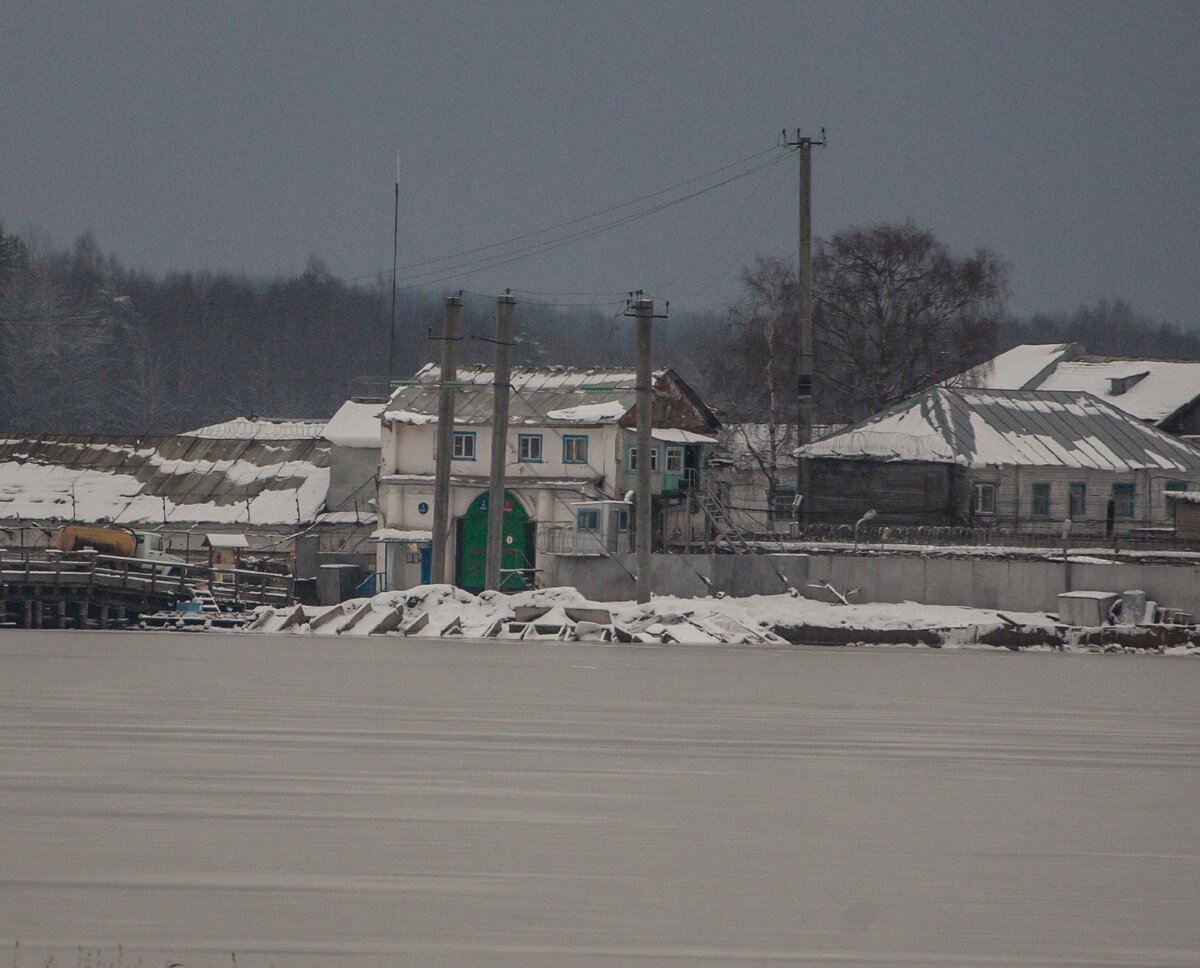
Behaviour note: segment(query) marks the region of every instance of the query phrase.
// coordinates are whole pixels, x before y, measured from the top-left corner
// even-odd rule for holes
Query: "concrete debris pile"
[[[449,585],[429,585],[402,592],[389,592],[332,606],[295,606],[259,609],[244,630],[248,632],[357,636],[388,634],[433,638],[452,637],[641,643],[718,644],[783,644],[766,618],[755,618],[734,599],[656,599],[649,604],[589,602],[572,588],[554,588],[509,595],[488,592],[475,596]]]

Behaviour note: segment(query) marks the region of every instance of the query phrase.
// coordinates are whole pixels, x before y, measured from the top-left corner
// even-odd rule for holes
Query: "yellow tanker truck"
[[[187,564],[184,560],[167,552],[164,535],[139,531],[123,526],[107,524],[103,525],[69,524],[58,530],[55,539],[55,547],[62,552],[75,552],[90,549],[107,555],[162,563],[167,566],[175,566]],[[159,568],[154,569],[169,574],[179,574],[178,568],[173,567]]]

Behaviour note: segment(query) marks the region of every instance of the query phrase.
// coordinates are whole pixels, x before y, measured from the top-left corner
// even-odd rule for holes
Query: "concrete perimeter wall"
[[[653,556],[654,594],[684,597],[702,597],[719,591],[737,597],[759,594],[779,594],[791,586],[803,591],[808,580],[807,555],[798,554],[740,555],[657,555]],[[586,597],[594,601],[629,601],[637,597],[635,556],[631,555],[615,555],[608,557],[556,556],[550,582],[555,585],[574,586]]]
[[[861,590],[852,601],[917,602],[928,604],[963,605],[1013,611],[1058,611],[1057,594],[1070,590],[1122,591],[1139,588],[1162,606],[1182,609],[1200,617],[1200,564],[1159,565],[1071,563],[1069,587],[1063,562],[920,557],[829,555],[809,555],[809,582],[827,581],[844,594],[855,587]],[[829,598],[810,588],[805,595]]]

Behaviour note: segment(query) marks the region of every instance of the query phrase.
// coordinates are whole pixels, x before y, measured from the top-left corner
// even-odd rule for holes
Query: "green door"
[[[458,585],[473,594],[485,589],[487,542],[488,492],[482,492],[472,503],[460,523],[458,549]],[[504,547],[501,559],[502,579],[502,591],[520,591],[528,586],[524,574],[506,569],[532,568],[534,564],[531,548],[529,518],[522,505],[511,493],[506,491],[503,536]]]

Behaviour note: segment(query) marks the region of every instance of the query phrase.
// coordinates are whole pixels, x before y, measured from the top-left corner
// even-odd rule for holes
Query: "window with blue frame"
[[[580,532],[599,532],[600,528],[601,515],[599,509],[589,508],[582,508],[577,510],[577,530]]]
[[[563,464],[586,464],[588,460],[588,435],[563,435]]]
[[[476,457],[476,433],[472,431],[455,431],[453,435],[452,458],[456,460],[467,460],[474,461]]]
[[[1115,516],[1119,518],[1131,518],[1135,516],[1135,485],[1131,483],[1113,483],[1112,488],[1112,496]]]
[[[539,434],[518,434],[518,461],[522,463],[539,463],[543,461],[543,436]]]
[[[631,474],[637,470],[637,449],[634,445],[628,448],[627,457],[627,469]],[[658,447],[653,447],[650,452],[650,470],[655,473],[658,469]]]

